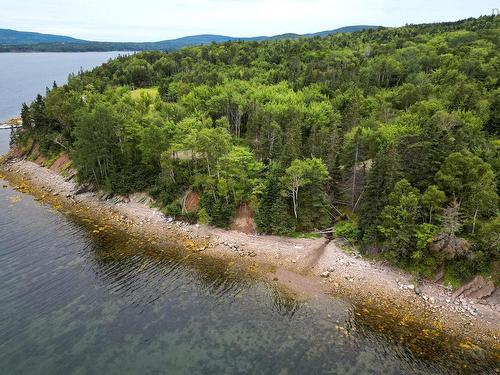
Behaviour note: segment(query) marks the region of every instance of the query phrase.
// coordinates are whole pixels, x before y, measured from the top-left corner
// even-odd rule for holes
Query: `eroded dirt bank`
[[[346,299],[352,303],[359,320],[379,331],[385,331],[411,343],[414,337],[427,337],[435,342],[441,337],[448,345],[452,340],[463,349],[483,351],[500,359],[500,314],[495,305],[482,305],[460,297],[454,300],[450,291],[434,283],[425,283],[417,286],[412,276],[389,266],[348,254],[342,250],[336,241],[329,242],[325,239],[296,239],[273,236],[260,236],[173,221],[153,207],[144,195],[136,194],[127,198],[115,197],[108,199],[91,192],[83,192],[78,185],[53,171],[23,159],[11,159],[0,165],[0,176],[9,181],[17,190],[28,193],[62,211],[77,216],[90,223],[96,231],[117,229],[141,237],[150,244],[161,246],[180,245],[190,253],[227,259],[242,264],[257,275],[268,278],[300,296],[308,296],[318,294],[329,294]]]

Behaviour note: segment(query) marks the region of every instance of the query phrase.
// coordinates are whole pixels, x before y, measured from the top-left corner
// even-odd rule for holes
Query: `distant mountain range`
[[[126,51],[153,50],[176,50],[187,46],[200,45],[214,43],[220,43],[228,41],[257,41],[281,39],[294,39],[302,37],[313,37],[317,36],[322,37],[333,34],[353,32],[368,29],[375,29],[381,26],[365,25],[355,25],[336,29],[307,34],[300,34],[290,33],[272,36],[243,37],[243,38],[219,35],[208,34],[189,36],[174,39],[155,42],[105,42],[89,41],[65,36],[13,30],[9,29],[0,29],[0,52],[46,51],[50,52],[63,51]]]

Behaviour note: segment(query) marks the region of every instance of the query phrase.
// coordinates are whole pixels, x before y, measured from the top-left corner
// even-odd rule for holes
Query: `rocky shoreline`
[[[13,118],[8,120],[0,122],[0,129],[8,129],[17,128],[22,126],[22,122],[21,118]]]
[[[251,235],[235,231],[175,221],[150,206],[151,202],[145,194],[134,194],[128,197],[109,196],[88,191],[74,182],[72,176],[66,177],[32,162],[11,156],[0,162],[0,178],[7,179],[16,190],[28,193],[60,210],[95,222],[96,231],[100,231],[103,225],[137,235],[156,246],[181,245],[189,252],[227,259],[244,264],[251,271],[274,282],[299,296],[330,295],[348,300],[363,314],[383,316],[384,324],[377,328],[391,330],[398,326],[418,327],[429,338],[444,335],[462,348],[472,348],[485,351],[500,359],[500,313],[495,298],[488,302],[464,296],[471,295],[466,287],[460,294],[438,284],[426,281],[417,283],[413,276],[386,264],[363,258],[354,251],[346,251],[340,240],[329,241],[325,238],[312,239]],[[498,299],[498,290],[494,290],[493,295]]]

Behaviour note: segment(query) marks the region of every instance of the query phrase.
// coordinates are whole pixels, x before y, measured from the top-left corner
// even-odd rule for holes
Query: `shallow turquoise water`
[[[478,353],[443,351],[443,343],[421,342],[426,352],[435,350],[435,354],[422,356],[389,335],[376,332],[357,318],[349,302],[327,297],[299,301],[279,290],[271,283],[251,278],[245,271],[205,257],[182,260],[183,252],[179,249],[153,249],[120,234],[95,234],[80,223],[8,187],[0,190],[0,374],[380,374],[493,373],[495,364]],[[0,131],[0,144],[4,151],[9,131]],[[336,323],[345,329],[336,329]],[[463,369],[464,361],[470,367]]]

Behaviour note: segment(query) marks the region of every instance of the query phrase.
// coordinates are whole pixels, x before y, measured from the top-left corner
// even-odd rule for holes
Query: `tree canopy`
[[[240,204],[252,206],[259,232],[284,234],[327,228],[348,217],[360,248],[374,250],[399,263],[440,267],[445,261],[429,249],[433,239],[451,239],[447,225],[453,220],[457,225],[452,238],[461,238],[471,251],[454,253],[475,270],[499,260],[500,252],[494,232],[498,226],[500,155],[499,127],[500,17],[488,16],[451,23],[426,24],[294,40],[238,41],[187,48],[174,52],[142,52],[113,59],[89,72],[72,75],[65,86],[51,88],[22,109],[23,128],[14,137],[17,143],[36,141],[42,153],[53,156],[68,151],[81,181],[94,183],[98,188],[125,194],[139,190],[148,191],[167,214],[227,227]],[[195,212],[185,213],[180,203],[188,190],[200,194],[200,205]]]

